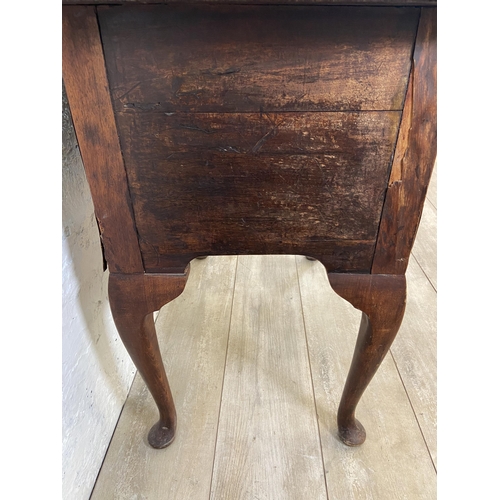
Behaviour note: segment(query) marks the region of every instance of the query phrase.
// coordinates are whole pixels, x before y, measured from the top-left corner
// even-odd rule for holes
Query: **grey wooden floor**
[[[218,500],[421,499],[436,499],[436,227],[437,205],[435,171],[407,274],[408,292],[406,314],[397,338],[358,406],[357,416],[367,429],[367,440],[360,448],[345,447],[336,436],[336,413],[356,338],[360,313],[331,291],[323,266],[299,256],[265,256],[213,257],[193,262],[188,284],[182,295],[159,312],[157,330],[178,413],[178,429],[175,441],[165,450],[153,450],[146,443],[147,430],[157,420],[157,410],[139,375],[135,379],[92,494],[92,500],[127,499]]]

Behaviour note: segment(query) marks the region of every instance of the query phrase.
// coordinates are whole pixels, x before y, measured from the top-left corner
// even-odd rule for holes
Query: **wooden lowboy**
[[[162,448],[173,440],[176,424],[175,408],[158,347],[152,313],[183,292],[192,258],[229,254],[298,254],[319,260],[324,265],[333,289],[363,312],[357,345],[338,413],[339,435],[348,446],[362,444],[366,433],[354,414],[358,401],[389,348],[403,318],[406,295],[405,273],[436,154],[436,1],[238,1],[228,0],[169,2],[148,0],[112,2],[66,0],[63,9],[63,76],[77,136],[91,190],[110,277],[108,290],[117,330],[158,405],[160,418],[148,434],[151,446]]]

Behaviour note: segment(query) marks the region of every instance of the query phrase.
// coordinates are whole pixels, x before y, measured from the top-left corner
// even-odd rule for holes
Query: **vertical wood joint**
[[[404,274],[406,270],[420,220],[428,184],[436,156],[436,66],[435,43],[435,9],[422,9],[418,26],[409,80],[390,178],[382,213],[371,272],[375,274]]]
[[[144,270],[128,185],[109,89],[96,10],[95,6],[63,6],[63,15],[62,28],[63,33],[62,56],[64,81],[76,135],[93,200],[95,213],[105,251],[105,257],[111,272],[136,273]]]

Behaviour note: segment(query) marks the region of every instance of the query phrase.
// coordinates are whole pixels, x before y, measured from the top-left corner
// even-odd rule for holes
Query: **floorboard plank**
[[[360,312],[333,292],[329,285],[324,267],[318,262],[312,262],[298,256],[297,262],[307,338],[309,349],[329,497],[330,500],[368,499],[379,500],[423,499],[430,500],[436,498],[436,475],[417,421],[391,355],[386,357],[358,405],[357,416],[367,430],[367,440],[361,447],[351,448],[344,445],[337,436],[336,413],[351,360],[360,319]]]
[[[407,271],[407,304],[404,318],[399,332],[392,346],[391,351],[421,428],[435,466],[437,467],[437,359],[436,355],[437,329],[437,308],[436,293],[431,284],[412,256]]]
[[[427,201],[431,203],[437,211],[437,160],[436,160],[433,171],[428,188],[427,195],[426,194]]]
[[[239,256],[225,377],[211,495],[211,500],[263,499],[281,500],[327,499],[319,438],[296,271],[293,256]]]
[[[175,441],[165,450],[154,450],[147,444],[146,437],[149,428],[157,419],[157,411],[153,401],[140,376],[136,377],[115,432],[93,493],[92,500],[173,499],[208,499],[212,471],[224,367],[233,295],[236,264],[237,257],[210,257],[205,260],[193,260],[187,285],[182,295],[161,310],[156,323],[163,356],[177,409],[178,427]]]
[[[412,254],[431,283],[435,290],[437,290],[437,254],[436,250],[437,244],[437,211],[427,199],[424,206],[419,228],[412,251]]]

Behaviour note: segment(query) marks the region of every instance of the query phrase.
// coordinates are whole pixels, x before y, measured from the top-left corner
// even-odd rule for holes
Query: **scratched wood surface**
[[[402,110],[420,9],[355,7],[217,6],[124,6],[98,8],[99,19],[113,102],[117,112],[251,112],[296,111],[387,110]]]
[[[437,77],[436,73],[437,15],[436,9],[422,9],[413,57],[413,66],[395,152],[393,164],[382,215],[376,249],[371,272],[382,274],[403,274],[406,270],[421,216],[427,189],[436,157],[437,143]]]
[[[155,406],[138,376],[125,406],[95,488],[92,500],[138,499],[163,500],[238,498],[279,498],[284,480],[293,485],[293,473],[304,482],[295,493],[290,491],[286,499],[326,498],[322,484],[326,485],[329,500],[359,499],[432,500],[436,498],[436,369],[436,292],[413,256],[407,269],[408,299],[406,315],[395,342],[360,402],[359,413],[369,435],[361,448],[346,448],[336,437],[336,411],[344,383],[358,327],[359,313],[327,287],[325,272],[319,264],[300,257],[243,257],[236,268],[236,257],[209,258],[203,261],[195,261],[185,293],[160,311],[157,325],[180,421],[177,438],[169,448],[161,451],[149,449],[145,440],[149,425],[156,420]],[[226,369],[226,345],[231,345]],[[304,367],[304,359],[309,359],[310,373]],[[318,417],[314,425],[310,424],[316,410]],[[297,424],[304,434],[297,438]],[[295,415],[286,412],[289,404]],[[312,494],[304,494],[308,485]]]
[[[317,258],[331,271],[369,272],[408,78],[419,9],[223,6],[156,6],[99,8],[99,19],[115,112],[129,182],[143,261],[148,272],[180,272],[194,256],[225,254],[307,254]]]
[[[183,267],[197,254],[254,253],[308,254],[320,257],[330,270],[337,269],[367,271],[370,267],[400,115],[396,112],[357,113],[207,114],[125,114],[119,117],[123,147],[143,258],[148,271],[155,272],[173,266]]]

